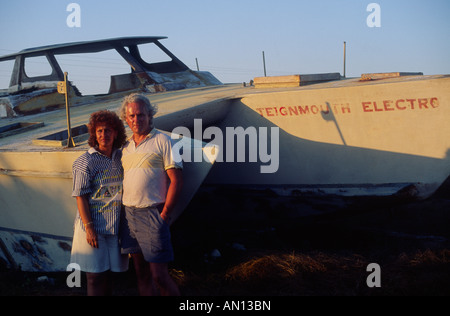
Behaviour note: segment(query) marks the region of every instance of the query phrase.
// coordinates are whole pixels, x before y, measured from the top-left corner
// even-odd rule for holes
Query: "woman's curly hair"
[[[90,136],[88,142],[89,146],[94,147],[98,147],[98,142],[96,138],[96,131],[97,125],[101,124],[105,124],[113,129],[118,132],[117,138],[115,140],[113,144],[113,148],[121,148],[125,144],[126,140],[126,136],[125,127],[122,121],[115,112],[110,111],[106,110],[103,110],[92,113],[89,121],[88,128]]]

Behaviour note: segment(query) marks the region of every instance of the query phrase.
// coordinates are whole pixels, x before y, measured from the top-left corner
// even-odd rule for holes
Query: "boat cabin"
[[[213,85],[218,85],[222,83],[208,72],[193,71],[159,42],[167,37],[126,37],[122,38],[69,43],[25,49],[17,53],[0,57],[0,62],[10,61],[14,62],[9,88],[0,90],[0,117],[10,117],[31,114],[62,107],[65,99],[57,93],[57,82],[64,80],[64,74],[65,70],[60,64],[55,56],[74,54],[85,54],[98,53],[111,50],[115,50],[131,69],[129,73],[111,75],[109,89],[106,95],[121,93],[129,93],[134,90],[145,92],[156,92],[169,91]],[[32,76],[28,72],[27,67],[36,57],[40,57],[38,61],[48,63],[49,74]],[[159,53],[165,56],[162,61],[145,60],[141,53],[140,45],[151,44],[157,49]],[[76,85],[72,85],[73,105],[85,104],[87,100],[82,100],[83,95]]]

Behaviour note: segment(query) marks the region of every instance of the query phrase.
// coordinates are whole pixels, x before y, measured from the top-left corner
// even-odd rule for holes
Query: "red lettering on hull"
[[[268,107],[261,107],[254,109],[263,117],[286,117],[310,115],[327,115],[331,113],[334,115],[342,115],[351,114],[353,110],[349,103],[343,103],[331,104],[327,103],[320,105],[276,106]],[[414,110],[431,110],[439,107],[440,103],[438,97],[433,97],[431,98],[421,98],[413,99],[409,98],[372,101],[365,101],[361,102],[363,112],[367,113],[403,111]]]
[[[432,98],[404,99],[390,100],[383,100],[382,102],[372,101],[365,101],[361,103],[364,112],[382,112],[393,111],[416,110],[424,110],[431,109],[439,107],[439,100],[436,96]],[[382,106],[379,104],[383,104]]]
[[[254,109],[262,116],[265,117],[274,117],[278,116],[285,117],[292,116],[315,115],[321,114],[326,115],[332,112],[335,114],[344,114],[351,113],[351,107],[347,104],[335,104],[331,109],[329,105],[306,105],[292,106],[270,107],[263,107]]]

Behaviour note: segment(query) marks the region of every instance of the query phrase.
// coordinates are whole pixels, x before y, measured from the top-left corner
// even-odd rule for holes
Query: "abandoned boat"
[[[124,95],[138,91],[145,94],[160,109],[154,121],[157,128],[171,134],[184,161],[187,184],[177,215],[181,213],[200,186],[229,186],[273,191],[285,195],[309,194],[354,196],[377,195],[387,196],[403,192],[415,198],[425,198],[437,190],[450,174],[450,128],[448,122],[450,115],[450,75],[425,76],[419,73],[364,74],[359,78],[343,79],[339,73],[254,78],[254,85],[223,84],[210,73],[191,70],[159,42],[164,37],[130,37],[124,38],[63,44],[27,49],[18,53],[0,57],[0,61],[15,60],[9,89],[0,90],[0,223],[0,258],[6,265],[28,271],[65,271],[69,262],[73,222],[76,212],[76,202],[71,198],[73,161],[87,149],[87,124],[90,113],[102,109],[118,110]],[[58,93],[58,83],[64,80],[64,66],[59,64],[55,56],[101,52],[108,50],[116,51],[131,67],[131,73],[111,76],[109,94],[83,96],[78,90],[76,81],[69,84],[67,93],[70,100],[70,118],[66,114],[64,95]],[[51,75],[33,77],[27,76],[27,59],[43,55],[51,67]],[[140,45],[153,44],[168,56],[169,61],[153,63],[141,57]],[[70,146],[70,137],[76,146]]]

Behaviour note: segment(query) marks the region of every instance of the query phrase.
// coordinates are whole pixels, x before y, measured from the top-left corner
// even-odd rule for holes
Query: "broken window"
[[[35,57],[29,57],[25,58],[24,65],[24,69],[25,73],[28,78],[43,77],[49,76],[52,75],[52,68],[49,62],[48,61],[46,56],[39,56]]]
[[[169,62],[173,60],[169,57],[169,56],[153,43],[151,43],[147,44],[139,45],[138,47],[140,54],[141,57],[146,63],[151,64],[166,62]]]
[[[82,95],[95,95],[108,93],[110,88],[111,76],[128,73],[131,73],[131,66],[114,50],[102,51],[104,52],[63,55],[55,55],[56,58],[63,72],[68,72],[68,78],[71,83],[76,86]]]

